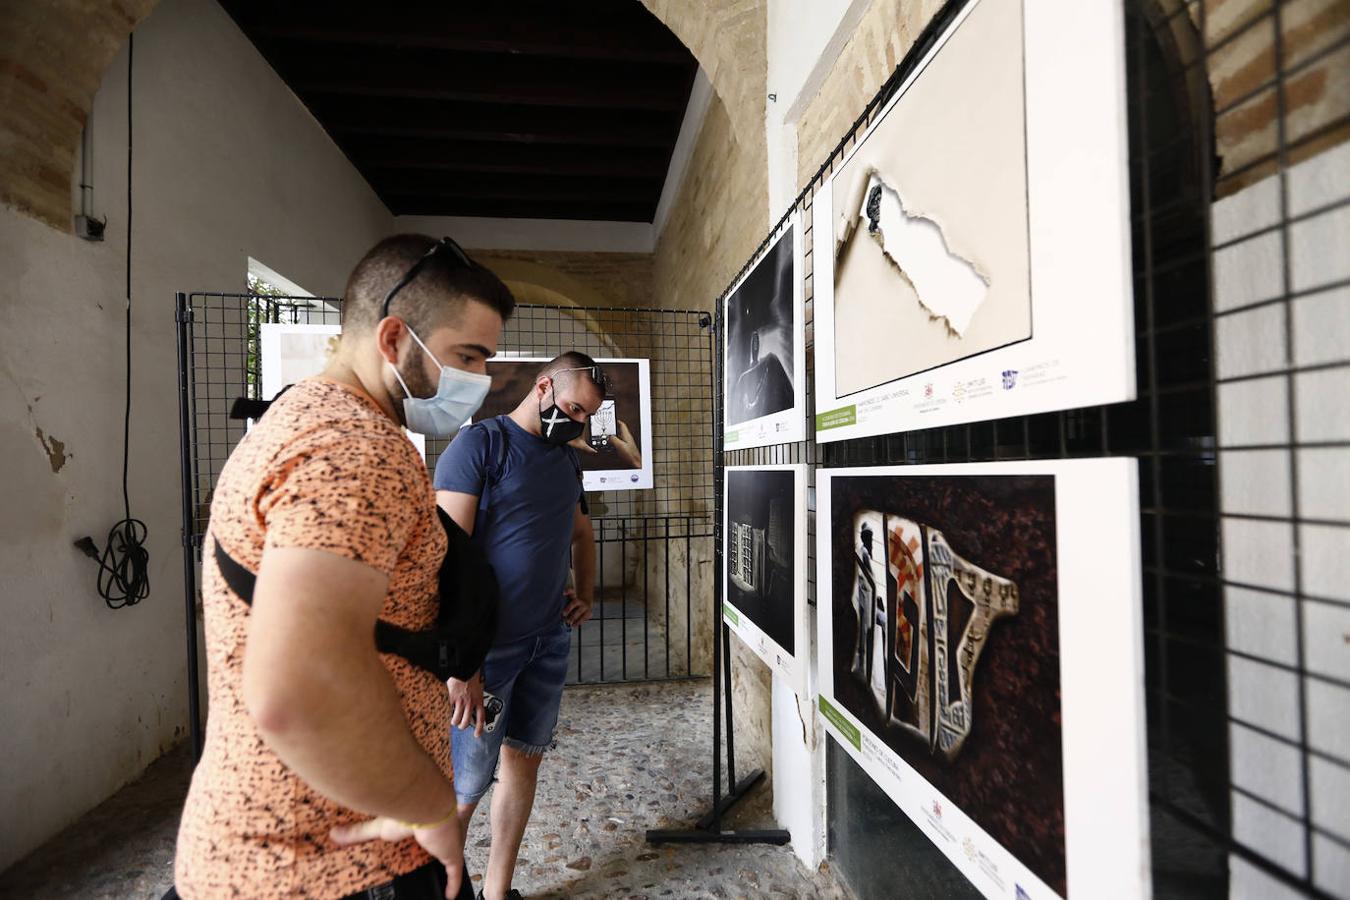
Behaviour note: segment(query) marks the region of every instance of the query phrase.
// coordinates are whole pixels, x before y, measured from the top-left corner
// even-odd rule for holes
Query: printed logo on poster
[[[1005,391],[1012,390],[1016,384],[1018,374],[1018,370],[1012,369],[1002,371],[1002,386]]]
[[[934,388],[934,384],[930,382],[925,385],[924,392],[924,397],[928,398],[933,396]]]

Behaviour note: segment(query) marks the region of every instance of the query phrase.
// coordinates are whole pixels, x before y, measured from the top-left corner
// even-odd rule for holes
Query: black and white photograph
[[[804,438],[804,319],[800,285],[801,221],[795,214],[738,284],[730,291],[725,302],[726,351],[725,386],[726,420],[725,449],[739,449],[800,440]]]
[[[795,689],[802,690],[801,680],[805,670],[804,654],[809,651],[809,625],[804,590],[806,568],[805,535],[805,468],[799,465],[726,468],[724,552],[724,618],[734,631],[766,664],[786,677]]]

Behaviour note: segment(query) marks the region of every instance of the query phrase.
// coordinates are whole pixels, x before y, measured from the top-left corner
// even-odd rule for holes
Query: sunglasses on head
[[[592,383],[601,390],[603,397],[609,397],[611,384],[607,376],[600,365],[568,368],[559,370],[553,373],[554,376],[569,372],[586,372]]]
[[[412,265],[387,294],[383,302],[381,319],[388,316],[391,302],[398,293],[416,278],[432,257],[442,250],[448,250],[459,264],[466,268],[471,268],[475,265],[460,246],[450,236],[445,236],[438,241],[419,259]]]

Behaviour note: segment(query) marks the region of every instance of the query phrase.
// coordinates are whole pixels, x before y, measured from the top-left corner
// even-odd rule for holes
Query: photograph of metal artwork
[[[793,228],[789,226],[727,301],[727,374],[728,384],[727,423],[728,427],[793,408],[795,396],[793,377],[794,367],[793,312],[794,303]]]
[[[727,537],[726,563],[728,567],[727,600],[789,654],[795,654],[795,598],[792,574],[794,570],[795,473],[790,470],[763,471],[727,470]]]
[[[642,434],[649,398],[642,397],[638,363],[634,362],[601,362],[609,387],[606,402],[592,419],[581,439],[594,453],[580,448],[577,455],[583,472],[642,469]],[[492,386],[486,399],[474,417],[474,422],[510,413],[531,388],[545,360],[492,359],[488,364],[488,374],[492,376]],[[624,444],[612,440],[616,435]]]
[[[832,481],[833,669],[835,698],[918,773],[1061,895],[1066,894],[1054,476],[1020,476],[838,477]]]

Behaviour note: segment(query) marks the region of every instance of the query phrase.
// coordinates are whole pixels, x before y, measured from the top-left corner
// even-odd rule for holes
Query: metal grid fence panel
[[[709,456],[712,440],[712,319],[707,313],[636,308],[590,308],[519,305],[503,332],[499,350],[510,354],[550,357],[572,349],[595,356],[641,358],[650,360],[652,437],[654,489],[589,494],[597,548],[597,597],[594,618],[579,629],[573,645],[572,683],[657,680],[707,674],[710,659],[693,637],[709,613],[691,601],[707,588],[704,561],[711,560],[713,485]],[[203,538],[208,527],[212,491],[230,453],[245,434],[245,423],[229,418],[230,405],[239,397],[262,400],[261,325],[267,323],[339,325],[341,299],[194,292],[179,298],[180,373],[184,468],[184,540],[188,598],[195,599]],[[427,440],[427,466],[430,473],[449,440]]]

